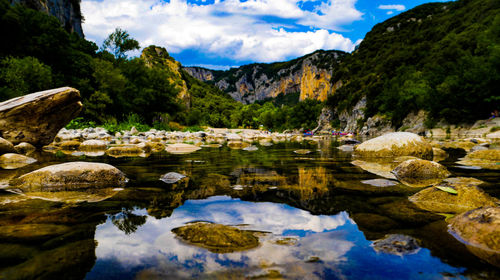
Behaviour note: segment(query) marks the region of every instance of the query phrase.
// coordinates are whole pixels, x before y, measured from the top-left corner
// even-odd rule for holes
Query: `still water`
[[[73,204],[26,198],[4,192],[0,196],[0,279],[242,279],[284,278],[289,279],[500,279],[500,270],[475,256],[448,233],[445,217],[418,209],[406,197],[420,190],[399,184],[388,186],[372,186],[361,181],[380,178],[351,164],[351,155],[335,148],[335,143],[326,141],[319,145],[286,143],[267,147],[252,152],[222,148],[205,148],[189,155],[174,155],[164,152],[144,158],[79,157],[44,154],[37,155],[39,163],[14,171],[1,170],[0,178],[10,178],[50,164],[79,160],[110,163],[124,172],[130,180],[125,189],[108,199],[99,202]],[[260,243],[255,248],[221,253],[187,243],[175,235],[171,230],[196,221],[201,221],[232,226],[255,233]],[[500,197],[499,172],[458,168],[455,161],[464,154],[456,152],[442,162],[456,176],[475,177],[488,183],[483,187],[491,196]],[[400,234],[415,240],[419,246],[401,251],[380,250],[373,242],[390,234]],[[188,177],[174,184],[166,184],[158,179],[167,172],[178,172]],[[306,155],[297,155],[292,151],[306,148],[313,152]]]

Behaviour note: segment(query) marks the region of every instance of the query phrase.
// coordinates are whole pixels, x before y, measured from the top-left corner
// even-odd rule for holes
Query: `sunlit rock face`
[[[293,95],[294,102],[301,101],[308,98],[323,101],[330,95],[342,86],[342,82],[332,83],[331,80],[333,71],[337,66],[340,60],[346,54],[339,51],[318,51],[297,59],[287,62],[282,62],[270,64],[253,64],[243,66],[226,71],[215,71],[197,67],[189,67],[183,68],[194,77],[202,81],[208,81],[212,82],[222,90],[226,92],[236,100],[246,104],[269,98],[275,98],[279,96]]]
[[[450,220],[449,230],[459,241],[464,242],[469,250],[478,257],[500,268],[500,207],[495,206],[493,207],[489,207],[481,208],[467,212],[455,217]]]
[[[51,143],[58,132],[62,128],[71,120],[79,114],[83,107],[80,101],[80,94],[78,90],[67,87],[34,93],[11,99],[0,103],[0,135],[14,144],[23,142],[27,142],[36,146],[40,147]]]

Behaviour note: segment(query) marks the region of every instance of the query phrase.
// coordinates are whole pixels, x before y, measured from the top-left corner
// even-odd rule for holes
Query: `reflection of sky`
[[[86,278],[123,279],[160,277],[165,278],[173,277],[180,278],[199,277],[206,273],[214,273],[235,269],[248,276],[261,274],[270,269],[277,270],[291,278],[320,278],[357,276],[364,277],[362,271],[366,269],[373,270],[370,275],[378,275],[382,278],[392,278],[384,272],[384,266],[397,270],[394,275],[411,279],[411,275],[418,276],[418,272],[409,269],[413,266],[432,273],[451,268],[430,256],[429,250],[422,250],[416,255],[401,257],[375,253],[370,244],[345,212],[330,216],[315,216],[305,211],[281,204],[247,202],[226,197],[213,197],[205,200],[189,201],[174,211],[171,217],[159,220],[149,216],[147,222],[134,233],[126,235],[113,225],[110,220],[97,228],[95,239],[99,242],[96,251],[97,260],[95,266]],[[227,225],[248,224],[247,229],[264,231],[272,233],[261,238],[262,244],[257,248],[248,251],[225,254],[217,254],[181,242],[171,233],[171,229],[196,220],[203,220]],[[299,242],[294,246],[278,245],[271,241],[285,235],[290,235],[299,238]],[[321,263],[306,263],[312,257],[320,257]],[[145,210],[137,210],[134,214],[147,215]],[[382,263],[382,266],[373,267],[373,262]]]

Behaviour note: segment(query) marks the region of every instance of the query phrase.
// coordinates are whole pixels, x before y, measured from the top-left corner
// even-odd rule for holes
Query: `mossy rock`
[[[17,153],[27,155],[29,155],[36,151],[36,147],[31,144],[26,142],[22,142],[15,146],[14,147]]]
[[[387,157],[392,158],[400,156],[412,156],[425,159],[432,159],[433,155],[432,146],[421,137],[415,134],[407,132],[396,132],[383,135],[369,140],[357,146],[354,151],[354,156],[365,158],[380,158]]]
[[[63,150],[69,151],[76,150],[80,147],[81,143],[82,142],[71,140],[73,141],[65,141],[60,143],[59,146],[59,147]]]
[[[251,144],[246,142],[238,141],[229,141],[227,144],[228,147],[232,149],[243,149],[248,147],[252,145]]]
[[[82,142],[79,147],[79,150],[84,151],[95,151],[106,150],[107,146],[106,142],[105,142],[101,140],[87,140],[83,142]]]
[[[442,149],[438,148],[433,148],[433,161],[437,162],[443,160],[447,158],[448,156],[447,152]]]
[[[128,145],[124,146],[118,146],[109,148],[106,152],[109,156],[116,157],[137,157],[142,156],[144,155],[144,151],[139,147],[135,145]]]
[[[443,149],[460,149],[465,151],[466,152],[472,151],[471,150],[472,148],[477,145],[477,144],[470,141],[451,141],[453,142],[449,142],[443,143],[444,144],[440,147]]]
[[[488,160],[493,161],[500,162],[500,150],[477,150],[479,151],[475,151],[467,155],[466,157],[472,159],[477,159]]]
[[[478,187],[484,182],[473,178],[466,178],[461,177],[457,178],[450,178],[435,186],[427,188],[415,194],[408,199],[420,208],[428,211],[440,213],[460,213],[485,206],[495,206],[499,202],[498,199],[492,197],[487,194]],[[438,187],[446,187],[454,189],[457,193],[456,195],[442,190]]]
[[[53,191],[72,191],[90,188],[114,188],[124,186],[127,181],[126,175],[116,168],[110,165],[102,163],[80,162],[69,162],[45,167],[34,171],[17,178],[10,181],[10,188],[18,189],[25,193]]]
[[[242,230],[231,226],[202,222],[197,222],[173,229],[172,232],[185,241],[193,245],[207,249],[214,253],[228,253],[238,251],[242,251],[254,248],[259,245],[259,240],[252,231]]]
[[[467,166],[475,166],[486,169],[500,170],[500,150],[479,150],[468,154],[468,155],[456,163]]]
[[[0,154],[9,153],[14,153],[16,152],[13,144],[9,141],[5,139],[0,137]]]
[[[37,161],[36,159],[26,156],[18,154],[11,153],[7,153],[0,156],[0,167],[4,169],[15,169],[23,167],[33,163]]]
[[[419,187],[423,187],[439,183],[443,179],[451,175],[451,173],[442,165],[438,163],[432,161],[417,159],[410,159],[399,164],[392,172],[396,177],[401,182],[410,186]]]
[[[484,260],[500,268],[500,207],[496,206],[497,207],[488,207],[476,209],[459,215],[449,220],[449,230],[458,240],[466,244],[467,248],[475,255]]]
[[[70,227],[64,225],[48,224],[19,224],[17,225],[4,225],[0,227],[0,239],[3,240],[16,241],[33,242],[31,241],[46,240],[58,236],[62,235],[72,230]]]

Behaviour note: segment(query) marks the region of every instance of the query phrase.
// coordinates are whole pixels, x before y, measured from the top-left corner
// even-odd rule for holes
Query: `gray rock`
[[[187,176],[174,172],[170,172],[161,176],[160,180],[168,184],[172,184],[177,182],[186,177]]]
[[[389,254],[398,255],[404,255],[417,253],[420,249],[420,247],[417,240],[411,237],[406,235],[396,234],[389,234],[384,239],[376,240],[372,245],[375,251]]]

